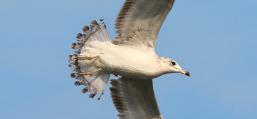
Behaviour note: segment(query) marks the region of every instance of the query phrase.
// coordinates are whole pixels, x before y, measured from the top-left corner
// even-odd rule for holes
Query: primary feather
[[[155,48],[156,40],[157,37],[164,20],[172,7],[174,2],[174,0],[126,0],[116,20],[117,37],[114,41],[115,44],[135,46],[141,47],[143,46]]]

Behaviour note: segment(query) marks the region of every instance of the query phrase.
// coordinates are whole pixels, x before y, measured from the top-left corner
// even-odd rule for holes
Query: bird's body
[[[97,57],[95,63],[96,67],[98,67],[109,73],[132,78],[143,79],[151,79],[156,77],[168,71],[168,69],[162,65],[161,58],[158,57],[154,52],[150,51],[147,52],[135,49],[135,48],[123,46],[115,45],[110,42],[106,41],[106,42],[95,41],[90,43],[89,47],[87,47],[87,51],[83,53],[87,56],[95,56]]]
[[[117,35],[115,39],[111,42],[105,25],[102,21],[100,25],[96,20],[91,23],[90,27],[86,26],[82,29],[84,33],[79,33],[77,36],[77,43],[72,43],[72,48],[76,49],[75,53],[70,56],[70,65],[73,69],[72,77],[76,79],[75,85],[84,85],[83,93],[90,92],[90,97],[94,98],[98,94],[102,95],[106,85],[109,81],[110,75],[113,74],[119,78],[115,80],[111,80],[112,87],[110,89],[113,102],[118,112],[119,119],[162,119],[154,94],[152,80],[153,79],[164,74],[171,73],[179,73],[190,76],[189,72],[182,69],[174,60],[158,56],[155,51],[156,41],[158,34],[162,24],[173,5],[174,0],[126,0],[126,1],[117,18],[116,23]]]

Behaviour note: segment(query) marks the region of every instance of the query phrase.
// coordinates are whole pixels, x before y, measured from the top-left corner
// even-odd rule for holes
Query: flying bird
[[[117,36],[112,40],[110,40],[106,26],[102,19],[99,21],[93,20],[90,26],[85,26],[82,33],[77,33],[77,41],[70,46],[75,49],[74,54],[69,56],[70,67],[72,67],[73,71],[71,77],[75,78],[75,85],[83,85],[82,93],[89,92],[89,97],[93,98],[96,97],[100,99],[104,91],[106,84],[111,83],[110,91],[113,102],[118,114],[117,115],[119,119],[162,119],[155,97],[153,89],[153,79],[167,73],[180,73],[190,77],[190,73],[182,68],[177,62],[172,59],[164,57],[161,57],[155,52],[156,40],[161,27],[167,15],[173,6],[174,0],[126,0],[116,20],[116,24]],[[119,79],[109,81],[111,73]]]

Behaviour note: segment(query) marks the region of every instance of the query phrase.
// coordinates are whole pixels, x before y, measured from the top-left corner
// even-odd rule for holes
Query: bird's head
[[[179,73],[183,74],[187,76],[190,76],[190,73],[187,71],[181,68],[181,66],[175,61],[169,58],[161,57],[161,61],[166,70],[167,73]]]

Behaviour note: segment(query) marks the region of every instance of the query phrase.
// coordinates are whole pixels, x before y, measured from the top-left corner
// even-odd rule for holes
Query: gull
[[[116,20],[116,24],[117,36],[112,40],[110,40],[106,26],[102,18],[100,21],[93,20],[90,26],[85,26],[82,33],[77,33],[77,41],[70,46],[75,49],[74,54],[69,56],[70,67],[72,67],[73,71],[71,77],[75,78],[75,85],[84,85],[82,92],[84,93],[89,92],[89,97],[93,98],[97,96],[99,100],[103,94],[106,84],[111,83],[110,91],[112,99],[117,111],[117,117],[120,119],[162,119],[162,116],[159,110],[155,97],[153,89],[153,79],[154,79],[164,74],[173,73],[180,73],[190,77],[190,73],[182,68],[177,62],[172,59],[164,57],[161,57],[155,52],[156,40],[161,27],[167,15],[173,6],[174,0],[126,0]],[[111,73],[119,79],[109,81]]]

